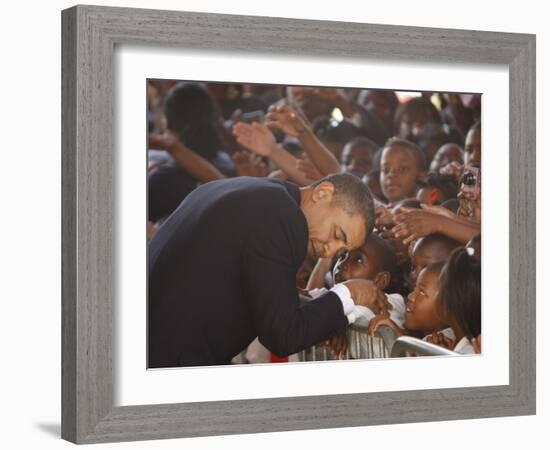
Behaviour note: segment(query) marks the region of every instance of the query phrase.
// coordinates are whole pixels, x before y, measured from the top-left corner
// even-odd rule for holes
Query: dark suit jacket
[[[333,292],[300,307],[294,276],[306,255],[308,240],[307,222],[300,207],[300,195],[298,187],[292,183],[262,178],[240,177],[207,183],[193,191],[159,229],[149,246],[148,315],[148,367],[164,367],[226,364],[257,336],[268,349],[279,356],[289,355],[335,335],[344,333],[347,325],[341,302]]]

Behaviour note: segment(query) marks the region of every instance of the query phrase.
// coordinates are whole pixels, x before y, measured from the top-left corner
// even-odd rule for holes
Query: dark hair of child
[[[453,251],[447,261],[440,275],[440,287],[439,294],[444,313],[450,324],[455,326],[469,339],[479,336],[481,332],[481,261],[475,254],[470,255],[469,249],[461,247]]]
[[[164,112],[168,128],[177,134],[180,140],[193,151],[208,159],[215,156],[216,152],[221,149],[222,143],[220,128],[221,119],[213,99],[207,89],[201,84],[193,82],[180,82],[169,91],[164,101]]]
[[[361,130],[349,121],[345,120],[339,122],[327,116],[321,116],[314,120],[312,125],[312,129],[317,138],[324,142],[335,142],[343,145],[353,138],[361,135]]]
[[[446,175],[433,172],[429,172],[424,187],[434,187],[439,189],[445,198],[445,200],[451,199],[456,197],[458,193],[458,185],[457,181],[455,177],[451,175]],[[436,202],[431,204],[438,204],[442,203],[442,201]]]
[[[414,143],[408,140],[395,137],[391,137],[393,138],[388,139],[383,148],[383,150],[394,147],[400,147],[408,149],[413,155],[415,159],[417,166],[417,170],[420,172],[427,170],[427,162],[426,157],[423,151]]]

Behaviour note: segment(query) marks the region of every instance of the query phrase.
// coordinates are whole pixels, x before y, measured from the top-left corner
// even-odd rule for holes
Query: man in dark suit
[[[257,336],[262,344],[279,356],[289,355],[333,336],[345,333],[348,321],[346,316],[356,304],[371,305],[377,295],[366,280],[352,280],[337,286],[317,299],[301,306],[294,276],[307,254],[316,257],[330,257],[340,252],[359,247],[373,227],[374,219],[373,201],[370,192],[355,176],[337,173],[303,189],[286,181],[261,178],[241,177],[207,183],[193,191],[159,229],[149,245],[148,311],[148,368],[227,364]]]

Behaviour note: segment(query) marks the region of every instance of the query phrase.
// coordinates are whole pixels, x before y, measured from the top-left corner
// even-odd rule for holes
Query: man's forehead
[[[346,234],[348,242],[348,246],[351,248],[356,248],[361,245],[364,241],[366,237],[366,231],[364,221],[362,217],[358,214],[350,215],[346,213],[345,215],[346,219],[340,222],[342,230]]]

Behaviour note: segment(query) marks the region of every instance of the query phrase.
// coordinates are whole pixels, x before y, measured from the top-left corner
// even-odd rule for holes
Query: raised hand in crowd
[[[425,207],[421,209],[401,208],[401,212],[395,215],[394,218],[397,225],[391,229],[395,238],[402,240],[405,245],[417,239],[435,233],[440,233],[465,244],[477,234],[480,232],[480,223],[453,214],[443,213],[441,209],[436,212],[432,209]]]
[[[324,88],[310,87],[293,87],[295,95],[301,94],[315,96],[330,103],[341,110],[345,117],[350,117],[355,113],[356,109],[354,102],[351,101],[342,90],[335,88],[330,88],[322,87]]]
[[[239,143],[260,156],[271,157],[277,146],[275,138],[270,129],[266,126],[256,122],[251,123],[239,122],[233,126],[233,133],[236,137]]]
[[[318,170],[322,176],[341,172],[341,166],[336,158],[317,138],[306,121],[296,110],[289,106],[283,105],[270,107],[266,116],[266,125],[271,128],[277,128],[289,135],[299,139],[310,161]]]
[[[232,155],[232,159],[235,165],[236,174],[239,176],[245,176],[264,177],[268,175],[268,168],[261,156],[245,151],[239,151],[241,152],[236,152]]]
[[[301,156],[303,157],[298,158],[297,162],[296,162],[298,170],[300,170],[304,175],[306,177],[312,180],[318,180],[324,177],[317,168],[306,156]]]
[[[304,118],[293,108],[287,105],[271,105],[268,109],[265,125],[270,128],[275,129],[273,128],[279,129],[289,136],[295,137],[299,137],[309,126]]]
[[[161,134],[155,134],[149,135],[148,144],[150,149],[159,149],[167,151],[181,167],[197,180],[204,183],[210,181],[224,178],[224,175],[212,164],[204,158],[193,151],[183,144],[176,134],[171,131],[167,130]]]
[[[441,168],[439,172],[443,175],[450,175],[454,177],[458,180],[460,180],[464,170],[464,165],[459,163],[460,162],[453,161]]]
[[[394,216],[396,226],[393,227],[392,231],[395,237],[402,240],[404,244],[408,244],[417,239],[439,231],[439,218],[443,216],[426,210],[402,207],[399,213]]]
[[[297,167],[297,162],[298,158],[295,157],[278,145],[272,132],[267,126],[256,122],[252,123],[239,122],[233,126],[233,133],[239,143],[258,155],[270,158],[292,181],[302,186],[310,184],[313,180],[305,176]]]

